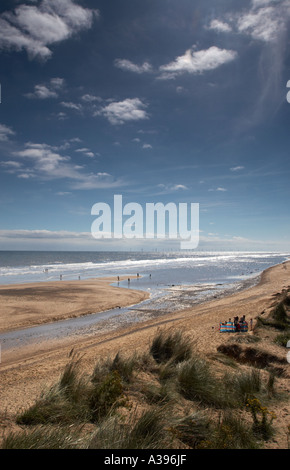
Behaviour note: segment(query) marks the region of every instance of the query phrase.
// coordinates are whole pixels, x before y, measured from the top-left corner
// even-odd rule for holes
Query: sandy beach
[[[136,351],[145,351],[158,328],[166,328],[185,329],[194,342],[196,350],[207,357],[216,352],[218,347],[224,340],[218,329],[219,323],[231,317],[245,315],[247,319],[253,318],[254,323],[258,315],[266,316],[272,306],[277,294],[290,287],[290,262],[286,262],[263,271],[259,284],[255,286],[231,295],[200,304],[124,328],[78,339],[74,338],[61,345],[52,343],[48,349],[30,347],[22,358],[17,352],[0,364],[1,382],[0,386],[1,406],[0,412],[2,430],[15,428],[14,420],[17,412],[33,403],[43,389],[54,383],[59,376],[68,360],[68,355],[72,348],[83,355],[83,369],[91,370],[97,358],[122,352],[130,354]],[[110,286],[112,279],[94,280],[76,282],[50,283],[50,285],[0,286],[1,313],[0,318],[0,330],[5,331],[53,321],[71,316],[77,316],[120,305],[127,305],[139,302],[148,295],[144,292]],[[276,425],[279,431],[274,440],[268,444],[269,448],[287,448],[286,428],[290,423],[289,416],[290,404],[285,402],[275,410],[277,416]],[[285,357],[285,350],[264,337],[262,348],[282,358]],[[289,377],[279,380],[279,387],[289,392]]]
[[[1,307],[0,324],[0,333],[5,331],[19,329],[47,323],[104,311],[110,309],[126,306],[141,302],[149,296],[146,292],[138,291],[125,288],[121,289],[110,284],[117,282],[117,277],[109,277],[107,278],[70,281],[60,281],[10,285],[4,285],[0,286],[0,303]],[[120,277],[120,282],[126,278]],[[134,279],[134,275],[129,277]]]

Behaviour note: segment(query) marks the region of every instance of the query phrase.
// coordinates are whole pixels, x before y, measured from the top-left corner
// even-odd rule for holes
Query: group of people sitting
[[[228,321],[222,322],[221,321],[220,325],[219,329],[221,333],[228,332],[232,333],[235,332],[247,332],[249,327],[248,323],[246,319],[244,314],[243,316],[239,318],[238,316],[234,317],[234,318],[233,322],[231,318],[230,317]],[[250,321],[250,327],[252,330],[252,318]]]

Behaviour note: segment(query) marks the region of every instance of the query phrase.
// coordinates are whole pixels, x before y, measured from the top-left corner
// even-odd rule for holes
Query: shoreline
[[[119,324],[114,328],[110,328],[110,319],[101,321],[102,325],[89,335],[73,335],[58,341],[48,341],[39,348],[39,344],[35,346],[32,344],[24,348],[23,355],[21,352],[21,348],[12,350],[10,356],[5,364],[17,363],[23,359],[30,358],[35,358],[39,353],[40,357],[44,351],[59,351],[67,349],[69,347],[79,347],[83,350],[83,345],[88,345],[92,342],[96,344],[92,338],[96,332],[99,338],[107,338],[104,342],[110,342],[123,337],[133,334],[137,331],[162,325],[170,325],[178,320],[185,319],[192,314],[194,318],[207,315],[215,305],[218,307],[217,312],[217,316],[221,306],[225,311],[224,318],[219,317],[219,320],[210,328],[215,328],[219,321],[227,320],[227,316],[234,317],[234,309],[231,308],[230,314],[225,314],[229,306],[237,300],[240,311],[244,310],[242,304],[248,298],[247,293],[251,294],[249,298],[260,298],[260,291],[264,292],[264,287],[269,281],[273,284],[271,277],[272,273],[278,270],[285,272],[289,275],[289,283],[288,287],[290,287],[290,268],[287,273],[287,266],[290,266],[290,261],[284,261],[282,263],[269,267],[257,276],[257,282],[253,285],[245,287],[245,283],[250,280],[245,280],[242,287],[238,290],[230,289],[217,298],[214,294],[208,299],[201,300],[189,307],[177,307],[172,311],[168,313],[152,313],[137,321],[125,322]],[[136,311],[138,314],[138,305],[148,301],[149,295],[144,291],[115,287],[110,285],[116,278],[104,278],[90,279],[89,283],[98,281],[97,287],[108,287],[111,294],[111,289],[122,291],[122,293],[131,293],[134,297],[134,301],[130,304],[125,303],[123,308],[128,308],[136,305]],[[93,313],[84,312],[83,314],[65,316],[60,314],[57,319],[49,320],[42,319],[41,323],[38,323],[24,327],[8,329],[3,332],[0,328],[0,333],[21,332],[23,330],[40,326],[60,323],[64,320],[81,318],[87,315],[102,313],[103,309],[96,313],[95,306]],[[80,282],[87,283],[87,281],[61,281],[61,282],[70,284]],[[283,288],[278,285],[273,286],[273,290],[278,290]],[[269,301],[269,295],[260,300]],[[53,281],[49,284],[58,284],[60,281]],[[34,284],[26,284],[26,286],[34,287]],[[0,362],[0,372],[4,364]],[[97,342],[97,344],[102,344],[103,340]],[[136,296],[140,298],[136,303]]]
[[[81,341],[90,336],[113,332],[152,320],[160,318],[176,311],[181,311],[217,299],[224,298],[255,286],[261,278],[261,272],[244,280],[221,284],[217,284],[173,285],[164,289],[154,298],[151,293],[144,298],[138,298],[136,303],[115,308],[108,304],[106,310],[95,310],[91,313],[85,312],[74,315],[69,311],[67,315],[61,314],[53,320],[43,318],[32,324],[22,327],[0,331],[0,344],[3,361],[8,362],[11,355],[20,357],[33,347],[37,355],[37,348],[40,350],[49,349],[52,344],[57,347],[69,342]],[[111,286],[112,278],[96,278],[87,280],[107,282],[105,289]],[[21,295],[23,288],[17,285],[17,294]],[[49,283],[42,288],[56,287]],[[69,280],[65,289],[72,287]],[[31,288],[28,282],[23,289]],[[84,280],[82,284],[88,284]],[[119,277],[119,281],[124,280]],[[133,288],[132,292],[137,291]]]
[[[65,280],[33,282],[10,284],[0,284],[0,302],[2,309],[0,319],[0,334],[17,331],[66,320],[107,312],[117,308],[125,309],[136,305],[136,308],[145,301],[151,299],[151,294],[147,290],[116,285],[118,283],[127,280],[127,275],[95,278],[89,278],[81,280]],[[199,291],[208,295],[204,297],[197,294],[196,299],[191,305],[197,305],[217,298],[221,298],[252,287],[258,284],[263,271],[241,281],[236,281],[223,284],[212,283],[212,289],[209,284],[205,283],[189,285],[174,285],[166,287],[160,297],[166,302],[167,296],[171,302],[169,293],[175,292],[181,298],[183,292]],[[81,299],[76,299],[72,301],[78,305],[64,312],[55,311],[59,308],[63,311],[63,304],[53,306],[53,313],[47,316],[46,310],[52,307],[52,303],[48,296],[68,294],[77,294],[73,287],[81,287],[83,291],[90,288],[98,294],[101,287],[106,289],[101,294],[107,293],[107,297],[113,293],[113,298],[103,300],[93,305],[81,304]],[[21,315],[21,319],[18,310],[17,301],[22,303],[20,308],[27,310],[31,307],[35,311],[35,304],[39,306],[39,311],[32,317],[31,313]],[[120,289],[120,295],[115,295],[114,289]],[[137,279],[137,275],[129,275],[130,279]],[[222,286],[219,293],[216,286]],[[5,300],[10,305],[3,306]],[[34,296],[32,301],[25,299]],[[45,300],[48,306],[43,305]],[[15,320],[20,322],[15,324]]]

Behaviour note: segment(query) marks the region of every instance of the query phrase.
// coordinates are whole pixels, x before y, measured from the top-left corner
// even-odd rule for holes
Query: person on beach
[[[234,332],[234,324],[231,319],[230,317],[229,320],[227,323],[227,331],[231,333]]]
[[[238,316],[237,316],[235,317],[234,318],[234,328],[236,332],[237,330],[238,320]]]
[[[230,317],[228,321],[220,322],[219,327],[219,331],[223,333],[225,332],[230,333],[238,332],[237,333],[243,332],[247,332],[248,330],[248,323],[245,318],[245,315],[239,318],[238,316],[234,317],[234,322]],[[252,331],[252,320],[251,318],[250,327]]]

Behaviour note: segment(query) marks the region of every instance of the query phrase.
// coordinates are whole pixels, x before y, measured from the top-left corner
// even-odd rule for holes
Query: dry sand
[[[31,405],[44,389],[56,381],[68,360],[68,355],[72,348],[83,355],[83,367],[91,373],[96,359],[102,356],[115,354],[120,351],[127,353],[147,350],[151,340],[158,328],[171,327],[185,329],[195,343],[195,348],[202,354],[208,356],[216,352],[218,346],[225,341],[225,336],[220,334],[218,330],[219,322],[235,316],[246,315],[247,320],[269,313],[277,294],[286,288],[290,288],[290,261],[268,269],[264,272],[258,285],[226,297],[201,304],[185,310],[176,312],[113,331],[84,338],[80,337],[62,345],[51,343],[49,349],[43,350],[30,348],[21,359],[18,354],[9,358],[9,362],[2,362],[0,366],[1,382],[0,386],[2,429],[13,427],[15,415],[19,410]],[[93,297],[98,293],[118,305],[123,302],[135,303],[137,298],[134,291],[109,287],[108,281],[94,281],[90,280],[77,285],[77,293],[72,282],[61,285],[60,297],[56,298],[56,290],[53,300],[50,291],[43,292],[47,308],[52,305],[44,315],[45,321],[55,319],[57,309],[62,306],[58,317],[87,313],[88,311],[96,311],[95,307],[91,310]],[[38,305],[33,293],[39,285],[32,287],[25,311],[23,308],[25,297],[21,288],[9,287],[2,287],[1,310],[0,321],[2,329],[8,329],[16,325],[9,323],[9,309],[19,312],[17,324],[26,325],[35,322]],[[289,402],[284,402],[274,409],[277,415],[275,423],[278,432],[274,440],[266,445],[270,448],[287,448],[287,427],[290,423]],[[275,345],[265,337],[258,347],[282,357],[286,353],[282,348]],[[289,392],[289,377],[279,380],[279,388]],[[55,284],[54,289],[60,289],[59,283]],[[145,295],[141,291],[140,300]],[[41,295],[38,290],[37,296]],[[6,312],[3,317],[2,311]],[[74,306],[73,298],[76,302]]]

